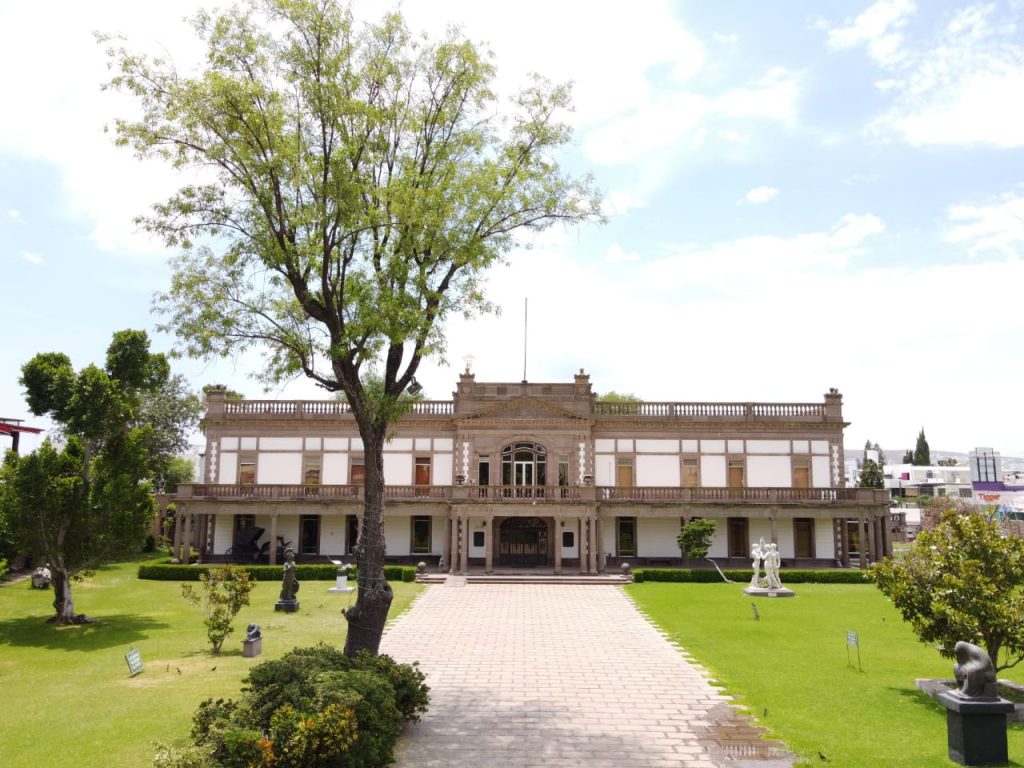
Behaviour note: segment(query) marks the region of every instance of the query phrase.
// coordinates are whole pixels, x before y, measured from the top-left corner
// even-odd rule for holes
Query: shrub
[[[422,672],[413,665],[398,664],[388,657],[363,654],[352,660],[339,649],[322,644],[314,647],[293,649],[280,658],[255,665],[245,679],[241,701],[206,700],[193,715],[192,741],[200,748],[207,749],[218,766],[266,768],[373,768],[390,764],[403,720],[415,720],[427,707],[427,690]]]
[[[0,558],[0,579],[5,578],[8,572],[8,561],[4,558]]]
[[[138,578],[146,580],[181,581],[199,581],[201,574],[216,566],[206,564],[198,565],[173,564],[166,562],[141,564],[138,569]],[[337,568],[329,564],[297,564],[296,575],[299,581],[335,581],[337,574]],[[253,581],[281,581],[283,576],[283,566],[257,565],[233,565],[236,569],[245,571]],[[385,578],[390,581],[414,582],[416,573],[414,566],[405,566],[393,565],[384,567]],[[349,570],[349,581],[354,581],[358,576],[355,570]]]
[[[206,615],[204,622],[213,653],[218,654],[226,637],[233,632],[232,622],[242,607],[249,605],[249,596],[253,588],[253,582],[245,571],[228,565],[201,572],[199,579],[201,586],[198,594],[190,583],[181,586],[182,596],[193,605],[201,606]]]
[[[715,519],[703,518],[693,518],[683,528],[676,540],[680,548],[687,558],[702,559],[707,556],[717,525]]]

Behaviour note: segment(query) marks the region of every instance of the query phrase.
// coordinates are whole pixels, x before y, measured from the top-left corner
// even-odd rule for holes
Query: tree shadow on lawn
[[[67,626],[58,626],[47,622],[48,616],[30,616],[0,621],[0,645],[42,648],[70,651],[93,651],[118,646],[124,646],[148,638],[151,633],[168,628],[170,625],[143,615],[116,614],[99,617],[91,624]]]

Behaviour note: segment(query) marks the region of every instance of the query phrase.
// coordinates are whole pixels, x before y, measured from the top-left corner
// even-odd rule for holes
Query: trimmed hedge
[[[722,578],[715,569],[703,569],[637,568],[632,571],[634,582],[668,582],[713,583],[721,582]],[[784,569],[779,573],[784,584],[809,583],[838,583],[861,584],[870,583],[866,571],[858,570],[812,570]],[[753,573],[751,569],[729,569],[722,571],[728,579],[738,583],[747,583],[751,580]]]
[[[220,564],[187,565],[166,563],[140,564],[137,578],[147,580],[184,581],[198,581],[200,574]],[[329,564],[297,564],[295,570],[298,581],[334,581],[337,576],[337,568]],[[283,577],[283,566],[255,565],[239,565],[254,581],[280,581]],[[385,578],[390,581],[415,582],[416,570],[414,566],[389,565],[384,567]],[[353,568],[349,573],[350,580],[354,581],[358,576]]]

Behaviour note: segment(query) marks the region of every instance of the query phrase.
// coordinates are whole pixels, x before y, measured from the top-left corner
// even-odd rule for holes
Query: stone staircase
[[[417,576],[416,583],[433,584],[445,584],[451,586],[462,586],[466,584],[551,584],[574,585],[621,585],[631,583],[631,577],[619,573],[607,574],[589,574],[567,573],[556,575],[552,572],[510,572],[472,573],[461,575],[452,575],[440,573],[428,573]]]

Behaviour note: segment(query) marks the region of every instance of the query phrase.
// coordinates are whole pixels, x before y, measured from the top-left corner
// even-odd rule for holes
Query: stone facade
[[[748,566],[751,543],[761,537],[777,543],[786,566],[831,567],[875,561],[892,549],[887,492],[844,487],[842,396],[832,389],[820,403],[599,402],[583,370],[570,383],[480,382],[467,370],[450,401],[418,401],[396,425],[384,455],[386,556],[395,562],[421,562],[455,572],[528,568],[593,573],[627,562],[633,565],[685,565],[676,541],[681,525],[693,517],[715,518],[719,525],[709,555],[721,566]],[[336,401],[273,401],[229,400],[222,391],[209,393],[204,424],[207,443],[203,482],[178,487],[178,545],[192,540],[206,560],[259,558],[278,562],[280,546],[290,542],[301,561],[347,555],[355,542],[362,510],[362,443],[347,404]],[[264,529],[257,550],[234,551],[239,531],[254,526]]]

